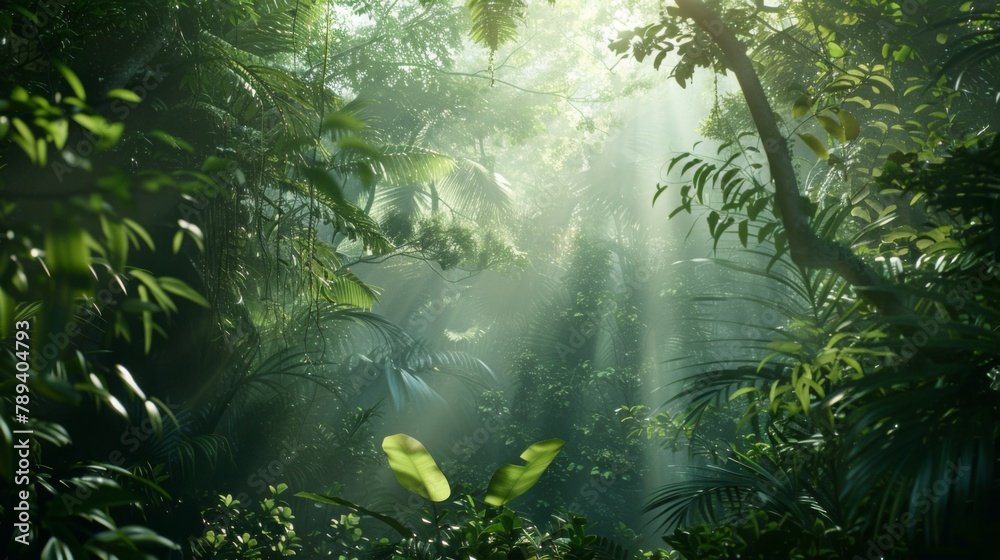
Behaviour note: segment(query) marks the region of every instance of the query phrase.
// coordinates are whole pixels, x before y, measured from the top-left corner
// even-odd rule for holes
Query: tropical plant
[[[681,35],[672,19],[625,35],[614,48],[640,58],[657,49],[663,55],[681,43],[682,64],[673,73],[682,84],[698,65],[733,70],[740,82],[765,149],[777,194],[769,195],[757,179],[745,180],[731,162],[744,156],[752,169],[761,167],[737,136],[719,149],[736,148],[728,160],[708,161],[684,153],[670,163],[693,175],[672,215],[702,205],[717,248],[728,229],[754,257],[750,262],[716,261],[728,268],[768,280],[750,294],[729,294],[764,308],[777,324],[748,325],[733,342],[744,353],[717,363],[694,363],[703,370],[686,378],[676,401],[683,403],[681,413],[640,419],[637,431],[686,438],[707,450],[713,443],[693,436],[705,415],[730,414],[739,429],[751,423],[763,443],[733,444],[705,455],[716,464],[694,469],[689,479],[666,487],[649,501],[668,527],[700,524],[692,530],[678,529],[670,541],[691,556],[711,549],[723,557],[753,555],[757,546],[800,557],[838,557],[875,547],[881,556],[907,557],[906,548],[977,550],[981,545],[958,525],[945,522],[972,514],[991,490],[997,420],[995,410],[993,344],[977,330],[981,320],[992,325],[992,310],[974,319],[948,307],[942,288],[956,294],[946,254],[967,241],[980,243],[994,220],[983,204],[996,199],[977,152],[963,146],[975,139],[955,141],[948,157],[922,143],[936,134],[934,126],[910,133],[920,154],[873,155],[883,169],[848,185],[847,198],[853,207],[827,196],[815,202],[799,194],[790,158],[755,71],[736,36],[746,33],[745,11],[733,10],[719,15],[698,1],[683,1],[672,15],[692,19],[700,28]],[[794,103],[793,117],[814,116],[832,144],[846,146],[862,134],[852,114],[824,113],[823,103],[872,79],[888,65],[846,72],[821,94],[811,91]],[[915,190],[936,194],[952,214],[929,213],[903,220],[883,200],[895,196],[916,207]],[[971,253],[966,265],[983,271],[981,290],[993,284],[993,249]],[[818,58],[850,64],[834,32],[819,31],[825,47]],[[806,147],[833,166],[857,164],[833,157],[825,142],[803,134]],[[961,160],[968,165],[945,178],[934,171]],[[883,278],[857,255],[877,256]],[[956,308],[978,298],[977,293],[951,297]],[[707,33],[708,50],[696,48],[699,33]],[[774,219],[760,220],[773,199]],[[939,263],[932,276],[921,270],[930,262]],[[870,544],[890,530],[889,544]],[[751,237],[773,249],[750,248]],[[750,403],[744,407],[730,403],[742,396]],[[811,534],[819,537],[806,543],[795,537]],[[763,531],[755,516],[763,512],[766,527]],[[790,540],[778,535],[791,523]],[[894,59],[902,65],[911,48]],[[795,27],[777,34],[795,36]],[[925,157],[935,160],[923,171]],[[658,186],[657,199],[668,189]]]
[[[470,496],[452,503],[454,509],[424,511],[429,539],[423,538],[420,531],[409,528],[393,517],[370,510],[338,497],[302,492],[295,495],[321,503],[348,508],[352,513],[333,520],[332,525],[341,548],[324,549],[348,558],[375,556],[389,558],[489,558],[494,557],[523,558],[626,559],[630,556],[628,551],[608,540],[588,533],[589,521],[579,516],[555,517],[552,528],[543,530],[505,506],[536,484],[563,447],[563,440],[551,439],[530,445],[521,455],[525,465],[503,465],[492,476],[482,506]],[[418,440],[404,434],[397,434],[383,439],[383,449],[389,461],[389,465],[398,482],[409,491],[435,504],[446,503],[452,495],[449,483],[430,454]],[[370,517],[383,523],[401,536],[399,540],[367,538],[359,521],[364,517]]]
[[[294,556],[302,547],[301,540],[296,534],[293,524],[295,517],[290,506],[277,497],[287,490],[287,485],[282,483],[275,486],[269,486],[270,495],[260,500],[256,508],[249,504],[245,505],[231,495],[220,496],[216,507],[202,513],[209,520],[208,527],[203,534],[194,540],[192,547],[196,558],[215,559],[267,559]]]

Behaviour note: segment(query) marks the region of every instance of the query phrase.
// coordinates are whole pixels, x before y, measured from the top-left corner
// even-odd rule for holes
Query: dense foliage
[[[144,558],[983,558],[999,525],[997,476],[1000,174],[997,2],[746,0],[697,1],[347,0],[15,0],[0,6],[0,439],[0,539],[11,556],[49,559]],[[660,135],[692,136],[671,122],[667,132],[634,105],[686,104],[683,87],[711,98],[697,141],[668,154]]]

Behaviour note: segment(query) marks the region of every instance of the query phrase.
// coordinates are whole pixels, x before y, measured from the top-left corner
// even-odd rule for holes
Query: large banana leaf
[[[524,466],[508,464],[500,467],[491,478],[485,500],[489,505],[500,506],[504,505],[525,492],[535,485],[566,443],[562,440],[557,438],[536,442],[526,449],[520,456],[525,462]]]
[[[408,490],[434,502],[443,502],[451,496],[451,490],[448,480],[438,467],[432,456],[419,441],[405,434],[397,434],[384,438],[382,447],[389,460],[390,467],[399,483]]]

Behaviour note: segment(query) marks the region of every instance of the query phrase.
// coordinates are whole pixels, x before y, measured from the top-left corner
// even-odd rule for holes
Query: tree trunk
[[[746,52],[746,48],[715,12],[699,0],[676,0],[681,16],[692,20],[709,34],[723,52],[727,66],[737,78],[765,150],[775,189],[775,200],[787,236],[791,259],[798,266],[803,268],[828,269],[835,272],[856,288],[862,288],[859,295],[884,314],[892,315],[910,314],[902,302],[894,294],[878,289],[882,284],[879,275],[849,248],[829,240],[819,238],[811,229],[803,211],[796,177],[786,139],[781,134],[758,76]]]

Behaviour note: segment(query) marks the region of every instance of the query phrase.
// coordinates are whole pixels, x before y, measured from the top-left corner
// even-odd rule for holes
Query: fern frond
[[[472,21],[470,36],[476,44],[488,47],[493,53],[503,45],[516,37],[518,24],[524,21],[526,4],[523,0],[468,0],[466,5]]]

